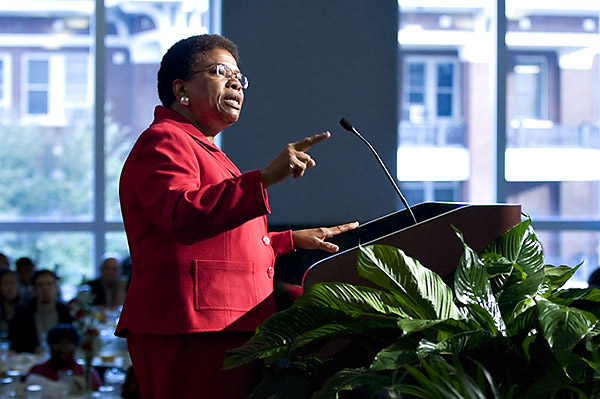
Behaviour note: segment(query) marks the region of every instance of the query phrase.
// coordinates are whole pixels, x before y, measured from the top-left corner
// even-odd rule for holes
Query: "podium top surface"
[[[337,258],[349,258],[344,255],[348,252],[355,252],[359,245],[367,245],[378,243],[395,245],[400,238],[400,244],[416,248],[416,252],[420,254],[421,247],[425,248],[429,245],[434,246],[424,252],[436,249],[440,241],[446,239],[459,242],[449,224],[461,226],[468,231],[474,229],[478,231],[470,235],[492,238],[486,244],[520,221],[521,213],[521,205],[507,204],[479,204],[448,202],[427,202],[413,205],[411,209],[417,220],[416,225],[407,209],[398,211],[365,223],[354,229],[334,237],[329,240],[339,246],[339,251],[333,254],[322,251],[297,250],[281,258],[287,263],[286,267],[293,266],[303,273],[302,280],[305,280],[305,272],[318,264]],[[448,226],[441,230],[439,226]],[[481,235],[479,230],[484,230]]]

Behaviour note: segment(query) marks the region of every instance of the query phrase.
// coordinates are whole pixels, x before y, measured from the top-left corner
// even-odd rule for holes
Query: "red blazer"
[[[272,300],[265,301],[273,291],[274,263],[276,256],[293,250],[291,232],[267,233],[266,215],[270,212],[266,190],[262,186],[259,170],[242,174],[228,158],[185,118],[165,107],[157,106],[153,123],[137,140],[123,167],[120,182],[121,208],[132,261],[132,275],[116,334],[124,336],[128,330],[137,333],[174,334],[223,330],[228,327],[232,330],[251,331],[275,308]],[[231,326],[244,315],[244,319]]]

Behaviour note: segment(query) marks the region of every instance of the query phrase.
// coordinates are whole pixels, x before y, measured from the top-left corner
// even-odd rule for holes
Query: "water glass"
[[[58,373],[58,380],[62,387],[61,388],[61,393],[63,397],[71,393],[72,388],[73,384],[73,371],[71,370],[59,370]]]
[[[126,372],[120,368],[114,367],[106,370],[103,377],[104,383],[107,385],[113,386],[115,391],[119,393],[120,389],[124,382],[126,377]]]
[[[7,370],[6,372],[6,376],[12,379],[12,383],[10,384],[8,389],[9,395],[12,399],[13,398],[17,396],[17,391],[19,390],[20,384],[22,377],[21,372],[18,370]]]
[[[105,386],[100,386],[98,390],[100,399],[115,399],[117,398],[114,390],[114,387],[109,385],[103,385]]]
[[[26,399],[42,399],[42,387],[39,385],[28,385],[26,391]]]
[[[13,380],[9,377],[5,377],[5,378],[0,379],[0,399],[10,399],[11,397],[10,393]]]

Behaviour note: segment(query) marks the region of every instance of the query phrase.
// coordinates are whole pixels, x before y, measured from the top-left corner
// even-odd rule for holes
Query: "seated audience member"
[[[31,259],[26,257],[18,258],[15,264],[19,282],[19,300],[21,304],[25,304],[29,302],[33,295],[32,282],[32,277],[35,273],[36,267],[35,263]]]
[[[56,282],[57,278],[53,272],[46,269],[38,270],[33,276],[32,281],[33,293],[34,297],[28,304],[18,307],[10,324],[9,331],[9,339],[11,343],[11,349],[17,352],[28,352],[33,353],[37,350],[44,349],[40,347],[44,340],[45,334],[55,325],[61,323],[72,323],[73,319],[70,313],[68,306],[57,300],[58,287]]]
[[[100,275],[98,279],[89,281],[90,290],[94,296],[93,304],[96,305],[112,308],[124,305],[123,304],[125,295],[125,283],[121,278],[121,268],[118,260],[113,257],[107,257],[101,264],[99,269]]]
[[[30,369],[29,374],[37,374],[55,381],[59,381],[59,371],[73,371],[75,390],[81,391],[85,386],[85,381],[83,380],[85,373],[84,367],[76,362],[74,356],[77,348],[80,342],[80,336],[76,328],[70,324],[58,324],[48,331],[47,342],[50,349],[50,357],[47,361],[35,365]],[[97,391],[100,385],[102,385],[100,376],[96,370],[91,368],[92,390]],[[77,376],[80,376],[79,381],[77,383]]]
[[[588,283],[589,287],[593,288],[597,288],[600,289],[600,267],[595,270],[595,271],[591,273],[588,279]]]
[[[7,256],[3,253],[0,253],[0,270],[3,269],[9,269],[10,267],[10,261]]]
[[[18,298],[18,285],[16,273],[8,269],[0,269],[0,337],[8,337],[9,324],[14,316]]]

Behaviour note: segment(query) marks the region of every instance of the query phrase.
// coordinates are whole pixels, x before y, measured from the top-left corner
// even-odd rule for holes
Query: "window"
[[[91,76],[89,57],[88,53],[79,55],[65,55],[65,108],[74,109],[80,108],[81,109],[89,108],[92,103],[92,90],[90,90]]]
[[[530,56],[518,56],[512,72],[514,73],[514,108],[513,112],[515,119],[535,119],[540,120],[548,118],[547,105],[547,77],[548,77],[546,60],[542,57]]]
[[[92,104],[91,79],[89,57],[88,53],[73,54],[47,53],[45,54],[27,54],[24,58],[26,69],[25,78],[22,85],[23,99],[23,121],[30,123],[40,123],[46,125],[55,126],[66,125],[68,121],[73,122],[73,118],[90,118],[90,113],[82,116],[75,111],[80,110],[89,110]]]
[[[49,67],[49,60],[39,59],[31,59],[26,62],[27,68],[26,79],[24,87],[26,107],[26,114],[31,115],[47,115],[49,112],[49,99],[50,85],[49,76],[50,72]]]
[[[548,2],[534,5],[506,1],[506,10],[496,11],[505,2],[453,2],[431,5],[411,0],[399,0],[400,14],[398,38],[403,77],[398,157],[398,177],[407,196],[424,201],[460,196],[464,202],[507,202],[520,204],[524,212],[531,216],[548,262],[573,266],[585,261],[575,276],[574,284],[585,285],[588,276],[600,263],[600,84],[600,58],[596,44],[600,37],[598,22],[600,4],[574,4],[567,11]],[[448,141],[423,137],[440,137],[440,120],[451,117],[463,120],[464,148],[469,158],[468,179],[443,182],[438,176],[460,161],[457,152],[425,173],[421,172],[438,161],[443,153],[424,152],[419,146],[429,146],[443,152],[451,149]],[[457,53],[455,61],[441,54]],[[422,173],[400,171],[412,168]],[[452,187],[454,195],[444,190]],[[424,157],[428,162],[417,163]]]
[[[14,260],[22,256],[32,257],[39,267],[58,271],[64,282],[72,286],[96,274],[98,265],[105,252],[116,252],[122,259],[129,255],[119,209],[117,187],[121,166],[135,139],[152,120],[154,106],[159,102],[156,90],[156,75],[162,55],[176,41],[193,34],[208,33],[213,22],[213,7],[218,1],[182,1],[125,0],[109,5],[101,1],[46,1],[35,1],[35,10],[28,3],[14,2],[9,11],[0,11],[0,15],[12,23],[3,25],[0,52],[0,132],[3,140],[0,150],[0,251]],[[95,26],[106,27],[103,40],[96,42]],[[94,14],[95,7],[105,7],[106,21]],[[67,299],[72,290],[62,289]],[[102,55],[101,63],[96,61],[96,55]]]
[[[432,57],[407,56],[404,61],[403,98],[403,119],[415,123],[423,123],[446,119],[457,119],[460,115],[460,110],[458,104],[460,89],[457,83],[457,66],[456,59],[448,57],[430,56]]]

